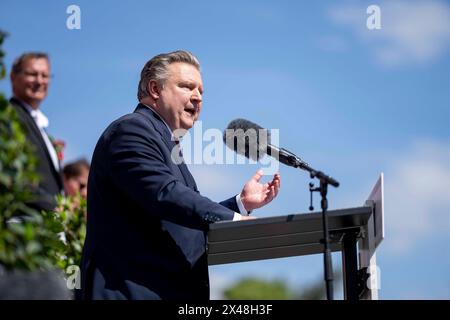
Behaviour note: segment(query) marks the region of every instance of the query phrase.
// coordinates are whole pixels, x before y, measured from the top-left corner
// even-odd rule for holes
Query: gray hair
[[[21,73],[24,62],[30,59],[46,59],[48,63],[49,61],[49,57],[47,53],[41,52],[26,52],[14,60],[11,71],[12,74],[16,74]]]
[[[154,57],[146,63],[141,72],[141,76],[140,81],[138,87],[138,91],[137,96],[139,101],[143,98],[149,95],[148,89],[148,85],[151,80],[156,80],[159,86],[163,86],[165,81],[168,77],[168,73],[167,69],[170,64],[178,62],[181,62],[190,64],[197,68],[200,72],[200,64],[198,60],[191,52],[182,50],[172,52],[160,54]]]

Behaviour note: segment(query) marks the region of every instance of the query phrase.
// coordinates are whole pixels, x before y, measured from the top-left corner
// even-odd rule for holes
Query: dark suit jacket
[[[14,98],[10,98],[10,103],[15,109],[18,115],[20,121],[24,126],[26,130],[25,134],[28,142],[33,146],[35,157],[36,155],[38,161],[36,169],[40,179],[37,189],[33,189],[33,200],[26,204],[38,210],[51,210],[55,208],[56,204],[55,196],[62,190],[63,186],[62,180],[59,172],[55,169],[46,145],[41,133],[33,118],[25,107],[22,102]]]
[[[82,299],[164,299],[203,300],[209,299],[209,285],[206,249],[206,232],[210,223],[222,220],[233,220],[234,211],[239,212],[235,199],[231,198],[219,204],[201,196],[193,178],[185,164],[177,165],[171,161],[171,151],[175,144],[168,129],[158,115],[141,103],[133,113],[126,115],[112,123],[100,137],[93,155],[88,184],[88,212],[87,235],[83,251],[82,267]]]

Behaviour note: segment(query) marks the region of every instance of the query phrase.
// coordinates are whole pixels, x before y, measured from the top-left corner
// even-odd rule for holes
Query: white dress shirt
[[[240,197],[240,195],[239,193],[236,197],[236,202],[239,209],[240,213],[235,212],[234,214],[233,221],[237,221],[241,220],[241,215],[248,215],[249,213],[245,208]],[[163,122],[169,131],[171,135],[171,139],[174,141],[176,140],[171,129],[165,121],[162,116],[158,115],[160,114],[150,106],[143,104],[157,114]]]

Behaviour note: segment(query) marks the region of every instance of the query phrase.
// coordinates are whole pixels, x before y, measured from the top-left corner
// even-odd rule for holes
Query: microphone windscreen
[[[267,153],[267,145],[270,144],[270,135],[267,129],[265,129],[258,125],[250,121],[243,119],[236,119],[231,121],[224,132],[223,139],[226,145],[235,152],[253,160],[257,161]]]
[[[232,130],[242,129],[245,131],[247,131],[249,129],[253,129],[258,130],[263,129],[262,127],[252,122],[245,119],[244,119],[239,118],[232,121],[228,124],[227,129],[234,129]]]

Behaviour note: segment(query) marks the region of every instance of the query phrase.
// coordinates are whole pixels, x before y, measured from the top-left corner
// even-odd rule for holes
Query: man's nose
[[[36,81],[40,84],[48,83],[48,79],[49,80],[48,76],[41,74],[43,73],[38,73],[36,77]]]
[[[202,102],[202,95],[198,89],[196,89],[193,93],[191,97],[191,101],[192,100],[198,103]]]

